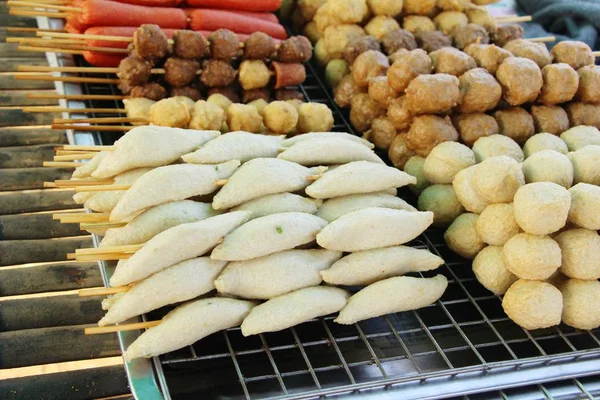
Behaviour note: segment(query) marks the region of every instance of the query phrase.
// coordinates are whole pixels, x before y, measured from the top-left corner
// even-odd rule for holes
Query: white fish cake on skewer
[[[301,134],[284,140],[281,144],[284,147],[289,147],[293,145],[302,141],[313,140],[324,138],[340,138],[348,140],[362,144],[371,149],[374,149],[374,144],[365,139],[358,136],[347,133],[341,132],[310,132],[312,133]]]
[[[276,332],[294,326],[318,317],[328,315],[337,312],[346,305],[349,293],[342,289],[324,286],[316,286],[301,289],[269,300],[253,309],[243,322],[241,326],[242,334],[248,336],[265,332]]]
[[[287,212],[302,212],[312,214],[317,212],[320,201],[304,197],[290,193],[278,193],[257,198],[239,205],[231,209],[231,211],[248,211],[252,212],[251,219],[257,218],[273,214]]]
[[[96,154],[87,162],[83,165],[76,168],[72,174],[72,178],[83,178],[90,177],[93,172],[97,169],[101,162],[110,152],[106,151],[101,151]]]
[[[130,345],[124,355],[128,362],[133,359],[142,357],[149,358],[185,347],[192,344],[213,333],[240,325],[255,304],[254,302],[227,298],[219,298],[215,297],[199,300],[182,305],[167,314],[162,320],[160,324],[147,330]]]
[[[228,209],[256,198],[271,194],[297,191],[303,189],[311,183],[310,177],[325,170],[325,168],[310,169],[288,161],[271,158],[258,158],[249,161],[239,168],[215,196],[213,200],[213,209]]]
[[[277,156],[277,158],[308,166],[338,164],[343,164],[355,161],[367,161],[377,163],[384,164],[383,160],[378,156],[372,150],[360,143],[342,138],[329,137],[331,138],[322,138],[300,141],[294,144]]]
[[[220,212],[213,210],[210,203],[204,203],[187,200],[182,200],[163,204],[150,208],[137,216],[123,227],[108,229],[105,235],[98,247],[140,244],[145,243],[153,237],[162,232],[170,228],[181,224],[199,221],[220,214]]]
[[[132,129],[115,143],[115,148],[102,160],[97,168],[91,175],[96,178],[108,178],[131,169],[145,167],[156,167],[171,164],[185,154],[195,150],[208,141],[220,135],[219,131],[204,131],[152,126],[140,126]]]
[[[343,196],[330,199],[325,201],[319,208],[316,215],[330,222],[350,212],[371,207],[376,207],[389,208],[410,211],[419,211],[399,197],[385,192],[373,192],[375,193],[358,194]]]
[[[321,275],[326,283],[337,285],[367,285],[379,280],[412,272],[421,272],[435,269],[444,263],[443,259],[426,250],[418,249],[405,246],[394,246],[385,248],[361,251],[350,254],[335,262],[329,269],[321,271]]]
[[[196,222],[178,225],[159,234],[150,240],[129,259],[120,260],[110,281],[111,286],[123,286],[145,278],[157,272],[182,261],[201,256],[217,245],[222,238],[248,220],[250,212],[240,211],[220,215]]]
[[[309,213],[293,212],[286,213],[273,214],[252,220],[236,229],[225,237],[224,241],[215,248],[211,254],[211,258],[216,260],[237,261],[247,260],[290,249],[314,241],[317,234],[328,222]]]
[[[353,252],[400,245],[408,242],[418,236],[430,226],[433,221],[433,212],[414,212],[376,207],[372,207],[351,212],[330,223],[317,236],[317,242],[322,248],[346,252]]]
[[[84,204],[85,207],[97,212],[110,212],[125,194],[125,189],[120,191],[93,192],[93,194]],[[120,185],[131,185],[137,181],[140,177],[151,170],[151,168],[139,168],[127,171],[114,177],[114,183]]]
[[[173,201],[183,200],[190,197],[203,195],[211,193],[218,189],[217,181],[229,178],[241,163],[237,160],[233,160],[222,164],[210,165],[179,164],[156,168],[146,174],[134,183],[111,212],[110,217],[110,222],[118,222],[138,212],[153,206]]]
[[[101,304],[102,310],[107,311],[122,297],[126,294],[124,292],[120,292],[107,297],[106,298],[102,300]]]
[[[230,262],[215,282],[215,286],[220,293],[229,294],[248,299],[270,299],[305,287],[316,286],[320,284],[322,280],[319,272],[328,268],[341,257],[342,253],[333,251],[318,249],[310,250],[289,250],[246,261]]]
[[[98,193],[96,192],[77,192],[79,193],[75,193],[72,197],[73,201],[77,204],[83,204],[90,198],[94,195]],[[84,178],[71,178],[72,181],[91,181],[96,179],[91,177],[86,177]]]
[[[270,136],[251,133],[240,131],[226,133],[210,141],[199,149],[191,153],[182,156],[183,161],[187,163],[202,164],[213,164],[220,163],[234,159],[240,160],[243,163],[255,158],[264,158],[275,157],[278,155],[284,136]]]
[[[442,275],[438,275],[432,278],[417,278],[405,276],[389,278],[372,284],[362,289],[351,297],[334,322],[341,324],[348,325],[367,319],[387,314],[418,309],[434,303],[442,296],[447,287],[447,279]]]
[[[398,169],[381,164],[364,161],[355,161],[338,167],[330,171],[325,172],[319,179],[306,188],[306,193],[313,198],[324,199],[343,196],[353,194],[377,192],[404,186],[410,184],[416,184],[416,178]]]
[[[209,292],[215,288],[214,281],[226,265],[226,262],[212,260],[206,256],[184,261],[163,270],[137,283],[114,302],[104,317],[97,324],[101,326],[119,323],[135,316],[143,314],[169,304],[172,304],[192,299]]]

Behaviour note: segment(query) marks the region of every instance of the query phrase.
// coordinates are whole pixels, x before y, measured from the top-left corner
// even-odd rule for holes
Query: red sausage
[[[112,0],[122,3],[132,4],[137,5],[155,7],[177,7],[182,4],[183,4],[183,0]]]
[[[278,89],[290,86],[296,86],[302,84],[306,78],[306,73],[304,65],[299,63],[290,63],[272,62],[271,67],[275,73],[275,84],[274,88]]]
[[[187,0],[186,3],[188,6],[195,7],[214,8],[234,10],[255,11],[275,11],[280,8],[282,0]]]
[[[190,25],[193,30],[204,30],[213,31],[219,29],[228,29],[238,33],[250,34],[257,31],[263,32],[277,39],[285,39],[287,36],[285,29],[279,24],[274,23],[247,16],[220,10],[209,10],[199,9],[192,12]]]
[[[144,24],[155,24],[163,28],[170,28],[185,29],[187,25],[187,19],[185,14],[181,9],[175,8],[167,8],[149,7],[120,3],[114,1],[100,0],[88,0],[82,6],[79,20],[84,24],[91,26],[138,26]]]
[[[85,51],[83,55],[84,59],[90,64],[96,67],[118,67],[121,60],[127,56],[126,54],[117,54],[97,52],[89,51]]]

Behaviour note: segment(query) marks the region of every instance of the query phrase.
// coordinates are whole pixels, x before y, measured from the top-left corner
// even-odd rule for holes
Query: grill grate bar
[[[251,399],[246,383],[244,376],[242,374],[240,366],[237,360],[237,358],[228,335],[227,331],[226,329],[223,333],[224,338],[230,353],[239,382],[242,387],[245,396],[247,400]]]
[[[292,326],[291,331],[295,342],[302,355],[303,358],[308,368],[308,370],[314,382],[317,389],[321,389],[322,387],[317,377],[315,372],[302,343],[297,334],[296,329]]]
[[[330,340],[330,343],[334,348],[340,361],[341,361],[345,371],[352,384],[356,384],[356,380],[355,380],[353,375],[350,370],[348,364],[343,356],[335,338],[332,334],[330,328],[329,328],[325,319],[321,319],[321,322]]]

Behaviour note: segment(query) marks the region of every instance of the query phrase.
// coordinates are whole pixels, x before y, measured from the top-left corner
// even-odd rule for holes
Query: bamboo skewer
[[[119,332],[124,331],[128,331],[142,329],[147,329],[159,325],[162,321],[145,321],[147,322],[134,323],[117,325],[111,326],[97,327],[85,328],[83,332],[87,335],[98,334]]]
[[[78,296],[81,297],[103,296],[126,292],[132,288],[129,286],[121,286],[119,287],[115,287],[103,288],[105,287],[98,288],[84,289],[78,291]]]
[[[75,168],[84,165],[84,163],[72,162],[68,162],[50,161],[46,161],[44,162],[43,163],[43,167],[49,167],[70,168]],[[47,187],[56,187],[54,186],[44,186]]]
[[[72,39],[52,39],[52,40],[40,38],[33,37],[7,37],[6,40],[7,43],[18,43],[41,44],[73,44],[86,45],[86,42],[82,40]]]
[[[51,12],[37,11],[33,9],[31,10],[24,10],[16,8],[12,8],[14,9],[10,9],[9,14],[15,16],[22,16],[39,17],[62,18],[66,18],[71,16],[71,13],[63,12]]]
[[[119,79],[99,78],[82,77],[74,76],[63,76],[41,75],[25,73],[15,73],[13,76],[15,80],[29,80],[50,81],[54,81],[76,83],[96,83],[117,84],[121,81]]]
[[[41,106],[37,107],[23,107],[22,111],[26,113],[67,113],[71,114],[88,113],[112,113],[117,114],[126,113],[126,109],[122,108],[66,108],[54,106]]]
[[[19,66],[18,69],[19,72],[56,72],[79,73],[116,73],[120,70],[118,68],[100,67],[61,67],[39,66]],[[152,74],[165,74],[165,68],[154,68],[150,70]]]
[[[61,49],[60,49],[44,47],[26,46],[19,46],[18,49],[19,51],[40,52],[45,52],[43,53],[49,52],[68,54],[83,55],[85,51],[81,50]]]
[[[52,129],[59,130],[63,130],[86,131],[113,131],[117,132],[128,131],[131,129],[131,126],[109,125],[65,125],[55,124],[57,125],[52,125]]]
[[[110,261],[115,261],[120,260],[127,259],[131,258],[133,254],[129,253],[112,253],[114,254],[91,255],[72,256],[72,258],[67,258],[82,262]]]
[[[113,222],[115,223],[108,222],[105,222],[101,223],[80,223],[80,229],[82,230],[95,229],[104,229],[119,228],[124,226],[128,224],[127,223],[121,222]]]
[[[91,186],[75,186],[75,193],[86,192],[92,192],[113,191],[117,191],[128,190],[132,185],[99,185],[95,186],[89,185]]]
[[[97,248],[76,249],[75,252],[76,255],[89,255],[102,254],[125,253],[129,253],[134,252],[140,250],[143,246],[143,244],[136,245],[109,246]]]
[[[530,16],[499,16],[494,19],[499,23],[511,23],[524,22],[528,22],[532,21],[532,17]]]
[[[53,183],[58,187],[72,187],[90,185],[92,186],[97,185],[110,185],[114,184],[114,180],[55,180]],[[60,215],[65,215],[63,214],[57,214]]]
[[[600,51],[595,51],[591,53],[595,56],[593,57],[600,57]]]
[[[27,33],[48,32],[57,32],[66,33],[66,30],[62,29],[44,29],[29,27],[6,27],[7,34],[8,33]]]
[[[58,94],[50,93],[52,94],[44,93],[28,93],[27,96],[28,99],[54,99],[77,100],[121,100],[129,98],[129,96],[119,95],[66,95]]]
[[[148,120],[141,118],[116,117],[107,117],[105,118],[83,118],[79,119],[75,118],[68,119],[56,118],[53,122],[53,124],[60,124],[83,123],[118,123],[139,122],[143,122],[147,123]]]
[[[55,161],[70,161],[79,160],[90,159],[94,157],[96,155],[92,154],[81,154],[79,155],[57,155],[53,157],[54,162]]]
[[[108,221],[109,213],[91,213],[82,212],[78,213],[59,213],[53,214],[53,220],[72,220],[76,222],[85,222]]]
[[[62,146],[63,151],[64,150],[79,151],[110,151],[114,150],[115,146],[111,145],[90,145],[92,146],[84,145],[66,145]]]
[[[72,12],[79,13],[81,12],[81,8],[69,6],[59,5],[51,3],[43,3],[13,0],[9,0],[7,3],[8,7],[13,6],[30,8],[37,9],[39,8],[51,10],[66,11]]]
[[[527,40],[533,42],[541,42],[539,43],[546,42],[552,42],[556,41],[556,37],[554,36],[548,36],[544,37],[530,38],[526,39]]]

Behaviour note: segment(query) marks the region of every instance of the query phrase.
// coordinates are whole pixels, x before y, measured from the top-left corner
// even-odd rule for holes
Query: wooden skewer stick
[[[111,145],[65,145],[61,147],[63,150],[78,151],[110,151],[114,150],[115,146]]]
[[[77,100],[121,100],[129,98],[129,96],[117,95],[66,95],[58,94],[50,93],[52,94],[42,93],[28,93],[26,98],[33,99],[54,99]]]
[[[76,255],[85,255],[102,254],[123,253],[127,253],[134,252],[140,250],[143,246],[143,244],[139,244],[135,245],[109,246],[96,248],[76,249],[75,252]]]
[[[70,168],[75,168],[84,165],[84,163],[72,162],[64,162],[50,161],[46,161],[42,163],[44,167],[49,167]]]
[[[26,113],[67,113],[71,114],[96,113],[112,113],[117,114],[126,113],[126,109],[122,108],[66,108],[54,106],[40,106],[36,107],[23,107],[22,111]]]
[[[43,182],[43,187],[46,188],[56,188],[57,186],[52,182]]]
[[[114,287],[104,288],[106,287],[99,288],[83,289],[78,291],[78,297],[82,297],[103,296],[126,292],[132,288],[129,286],[121,286],[119,287]]]
[[[119,191],[128,190],[132,185],[99,185],[97,186],[75,186],[75,193],[86,192],[93,192],[114,191]]]
[[[79,154],[86,153],[88,152],[80,151],[75,151],[63,150],[59,148],[60,149],[55,150],[55,154],[58,155],[66,155]]]
[[[7,37],[6,40],[7,43],[19,43],[39,45],[52,44],[74,44],[86,46],[86,42],[82,40],[74,39],[48,39],[33,37]]]
[[[134,254],[128,253],[112,253],[114,254],[91,255],[87,255],[75,256],[73,259],[77,261],[84,262],[109,261],[113,261],[125,259],[129,259]]]
[[[315,174],[317,175],[310,175],[306,178],[309,180],[313,180],[311,181],[317,180],[321,178],[321,175],[319,174]]]
[[[81,8],[75,7],[58,5],[47,3],[42,3],[22,1],[13,0],[9,0],[7,3],[8,6],[26,7],[36,9],[43,9],[63,11],[68,11],[77,13],[81,13]]]
[[[81,212],[77,213],[59,213],[53,214],[53,220],[57,220],[68,219],[72,218],[77,219],[78,222],[83,221],[107,221],[109,217],[109,213],[92,213]]]
[[[90,67],[61,67],[39,66],[19,66],[17,71],[24,72],[56,72],[79,73],[118,73],[118,68]],[[154,68],[150,70],[152,74],[165,74],[165,69],[161,68]]]
[[[57,53],[70,54],[83,55],[84,51],[82,50],[60,49],[45,47],[23,46],[19,46],[18,49],[19,51],[40,52],[44,52],[44,53],[48,52],[53,53],[51,52]]]
[[[91,51],[102,52],[128,54],[127,49],[106,47],[98,47],[83,45],[64,45],[60,47],[56,47],[26,46],[19,46],[18,50],[24,51],[39,52],[50,52],[70,54],[79,54],[84,51]]]
[[[68,76],[39,75],[26,73],[16,73],[12,76],[17,80],[26,80],[49,81],[55,81],[77,83],[90,83],[113,84],[117,84],[121,81],[119,79],[99,78]]]
[[[7,34],[8,33],[32,33],[45,32],[49,32],[66,33],[66,30],[62,29],[57,29],[53,30],[49,29],[44,29],[28,27],[6,27]]]
[[[593,57],[600,57],[600,51],[595,51],[591,53],[595,56]]]
[[[501,16],[495,18],[498,23],[508,23],[527,22],[532,21],[532,17],[530,16]]]
[[[149,321],[145,322],[135,323],[116,325],[112,326],[97,327],[85,328],[83,332],[87,335],[97,334],[112,333],[117,332],[151,328],[160,324],[162,321]]]
[[[98,185],[110,185],[114,184],[114,180],[55,180],[53,183],[59,187],[72,187],[89,185],[93,186]],[[66,215],[64,214],[58,214],[61,215]]]
[[[79,160],[90,159],[94,157],[96,155],[92,154],[81,154],[79,155],[58,155],[53,157],[54,162],[55,161],[70,161]]]
[[[541,37],[524,39],[533,42],[551,42],[556,41],[556,37],[554,36],[548,36],[544,37]]]
[[[53,122],[53,124],[60,124],[83,123],[128,123],[133,122],[148,123],[148,120],[141,118],[115,117],[107,117],[105,118],[83,118],[79,119],[75,118],[66,119],[60,118],[56,118]]]
[[[36,36],[44,37],[67,38],[74,39],[97,40],[109,41],[126,42],[128,43],[133,41],[132,37],[101,35],[79,34],[59,32],[49,32],[37,32]]]
[[[55,124],[57,125],[52,125],[52,129],[59,130],[64,130],[85,131],[128,131],[132,129],[132,126],[109,125],[65,125]]]
[[[66,12],[46,12],[33,10],[26,10],[16,9],[12,8],[14,9],[10,9],[9,14],[15,16],[22,16],[39,17],[62,18],[66,18],[71,16],[73,14]]]
[[[105,229],[124,227],[127,224],[123,222],[117,222],[113,223],[107,222],[103,222],[105,223],[80,223],[80,229],[82,230],[95,229]]]

